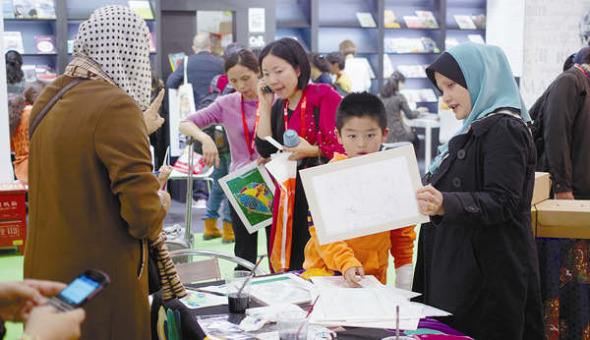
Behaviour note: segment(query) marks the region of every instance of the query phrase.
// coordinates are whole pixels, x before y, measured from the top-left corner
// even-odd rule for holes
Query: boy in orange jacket
[[[309,230],[311,237],[305,248],[305,261],[302,267],[306,270],[316,268],[327,269],[341,272],[345,280],[354,287],[365,274],[373,275],[384,284],[386,283],[389,252],[394,256],[396,271],[396,287],[411,290],[413,268],[412,261],[415,236],[414,226],[407,227],[323,245],[319,244],[311,215],[308,212]],[[345,149],[347,156],[335,153],[332,162],[380,151],[381,143],[385,142],[388,133],[386,113],[383,103],[376,95],[365,92],[349,94],[343,99],[337,109],[336,116],[337,138]]]

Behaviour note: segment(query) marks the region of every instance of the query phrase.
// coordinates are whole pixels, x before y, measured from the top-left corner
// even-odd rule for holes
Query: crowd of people
[[[442,147],[415,194],[419,211],[431,219],[420,226],[416,267],[413,263],[416,226],[320,245],[298,171],[293,186],[276,188],[272,209],[272,225],[264,229],[271,271],[315,270],[329,276],[339,273],[353,286],[366,274],[387,283],[387,268],[392,254],[396,271],[395,287],[422,292],[421,301],[453,313],[442,321],[476,339],[544,339],[544,329],[537,253],[531,226],[530,208],[536,167],[551,172],[555,198],[567,199],[590,198],[584,128],[588,126],[590,102],[586,94],[590,88],[590,54],[587,47],[573,55],[564,71],[533,107],[533,118],[543,123],[539,142],[529,130],[532,123],[507,60],[501,48],[468,42],[446,50],[426,70],[427,76],[463,127]],[[150,93],[153,86],[149,54],[149,31],[143,19],[127,7],[108,6],[97,9],[81,26],[74,42],[74,57],[63,75],[51,83],[24,83],[19,53],[6,53],[9,94],[11,143],[15,152],[15,177],[29,185],[29,229],[24,260],[24,282],[0,282],[0,319],[25,322],[23,339],[150,339],[147,266],[148,243],[157,239],[172,201],[153,172],[148,136],[165,122],[158,112],[165,91]],[[216,180],[253,162],[264,165],[278,149],[267,137],[284,144],[283,133],[295,129],[299,140],[297,146],[284,148],[300,170],[378,152],[384,143],[408,141],[419,147],[418,136],[403,123],[402,112],[411,120],[426,110],[411,110],[400,91],[405,81],[403,74],[394,72],[378,95],[369,93],[372,81],[351,40],[342,42],[341,50],[324,56],[307,52],[291,37],[273,41],[256,53],[243,46],[233,46],[220,59],[212,55],[209,37],[199,33],[193,40],[194,53],[166,81],[167,88],[176,88],[183,82],[184,67],[193,86],[196,111],[180,122],[179,131],[201,143],[204,164],[216,168],[205,219],[204,239],[220,238],[234,243],[234,255],[253,263],[258,259],[257,231],[251,235],[233,206],[225,202],[222,232],[216,227],[223,194]],[[67,313],[58,313],[46,304],[48,298],[64,288],[64,284],[88,268],[97,268],[110,274],[112,285],[91,304]],[[219,123],[225,130],[229,151],[223,152],[204,128]],[[205,106],[198,106],[210,93],[213,79],[220,92]],[[102,28],[117,25],[121,28],[105,34]]]

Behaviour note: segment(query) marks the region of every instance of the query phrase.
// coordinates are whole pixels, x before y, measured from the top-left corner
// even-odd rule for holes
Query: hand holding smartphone
[[[92,269],[86,271],[77,277],[64,289],[57,295],[51,298],[48,303],[59,311],[63,312],[75,309],[82,306],[90,300],[106,287],[110,283],[110,279],[107,274],[98,270]]]

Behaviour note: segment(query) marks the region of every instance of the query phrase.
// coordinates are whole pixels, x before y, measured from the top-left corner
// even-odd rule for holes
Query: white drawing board
[[[413,147],[409,145],[299,171],[300,174],[320,245],[400,228],[429,221],[428,217],[419,212],[414,192],[421,186],[419,171]]]

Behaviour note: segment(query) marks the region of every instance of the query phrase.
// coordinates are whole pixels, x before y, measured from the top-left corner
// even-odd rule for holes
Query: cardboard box
[[[534,205],[543,201],[549,198],[550,194],[551,187],[551,183],[550,174],[546,172],[535,172],[535,181],[533,194],[532,198],[531,205]]]
[[[581,239],[590,239],[590,200],[546,200],[536,204],[536,237],[564,238]]]
[[[533,204],[531,207],[531,224],[533,232],[533,234],[536,238],[537,233],[536,229],[537,225],[537,210],[535,206]]]

